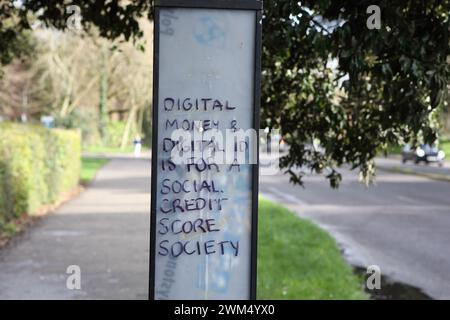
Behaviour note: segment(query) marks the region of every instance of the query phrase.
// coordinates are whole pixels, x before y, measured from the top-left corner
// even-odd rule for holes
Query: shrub
[[[20,217],[24,213],[33,214],[43,205],[55,202],[62,193],[71,189],[78,184],[80,172],[81,137],[79,132],[73,130],[47,129],[43,127],[8,123],[0,123],[0,228],[12,219]]]

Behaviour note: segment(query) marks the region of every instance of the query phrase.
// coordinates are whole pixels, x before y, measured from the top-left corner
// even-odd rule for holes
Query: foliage
[[[135,147],[131,145],[125,148],[116,147],[100,146],[88,146],[83,149],[84,152],[92,154],[99,154],[103,156],[108,157],[112,156],[115,154],[126,154],[133,153]],[[141,149],[146,150],[145,146]]]
[[[101,144],[101,140],[97,125],[98,119],[96,114],[88,111],[84,112],[80,110],[76,109],[69,114],[63,117],[59,116],[55,118],[55,126],[59,128],[70,129],[77,129],[81,131],[82,139],[82,147],[93,145]]]
[[[373,159],[379,150],[391,144],[429,142],[436,140],[438,128],[437,115],[445,100],[449,76],[449,23],[450,1],[421,1],[403,0],[394,2],[385,0],[369,1],[320,0],[311,1],[278,0],[264,2],[262,114],[262,124],[271,128],[280,128],[290,146],[289,154],[282,159],[281,164],[291,176],[292,182],[301,184],[304,172],[295,169],[301,167],[320,173],[326,172],[332,186],[337,186],[342,178],[336,169],[346,161],[360,170],[366,182],[374,172]],[[77,0],[72,3],[81,6],[84,27],[97,26],[101,35],[111,39],[138,39],[142,34],[137,20],[143,17],[151,17],[153,1],[144,0],[129,2],[114,0],[106,2]],[[40,12],[39,18],[61,29],[66,29],[65,0],[50,1],[25,1],[17,16],[24,16],[24,11]],[[381,30],[370,30],[365,26],[369,16],[366,12],[369,5],[378,5],[381,9]]]
[[[70,30],[62,32],[51,27],[45,28],[33,25],[33,31],[29,32],[31,40],[35,45],[33,59],[15,60],[3,68],[5,75],[0,81],[0,115],[8,120],[20,119],[23,113],[30,119],[38,119],[42,116],[53,116],[65,127],[80,115],[89,114],[88,126],[82,122],[83,144],[107,143],[108,138],[105,134],[108,118],[127,121],[127,128],[123,132],[122,142],[130,140],[133,130],[146,131],[147,110],[151,109],[151,82],[152,53],[151,44],[144,53],[139,46],[118,40],[115,41],[101,38],[98,30],[94,27],[82,31]],[[150,21],[140,21],[141,28],[147,34],[151,34],[152,28]],[[91,124],[95,121],[95,130]]]
[[[29,30],[21,28],[18,28],[18,20],[17,11],[12,2],[13,1],[2,1],[0,4],[0,76],[2,75],[1,66],[10,63],[14,58],[28,56],[32,55],[34,45],[30,38]]]
[[[33,214],[42,205],[55,202],[61,193],[69,190],[78,184],[80,169],[80,137],[79,132],[56,129],[49,130],[42,127],[7,123],[0,123],[0,225],[6,224],[9,220],[17,218],[26,213]]]
[[[67,129],[80,129],[82,134],[83,149],[90,149],[102,147],[105,148],[109,148],[119,150],[122,144],[123,138],[126,130],[127,124],[125,121],[112,120],[107,122],[104,129],[104,135],[103,139],[101,138],[98,126],[98,115],[90,112],[80,112],[79,110],[75,110],[65,117],[56,117],[55,126]],[[137,134],[137,127],[134,125],[127,136],[127,142],[126,147],[132,146],[132,137]]]
[[[122,121],[109,121],[106,126],[105,131],[105,141],[104,146],[113,147],[120,147],[122,142],[123,135],[126,128],[126,123]],[[130,140],[128,145],[131,145],[132,141],[131,142]]]
[[[297,217],[291,212],[266,200],[260,200],[259,217],[258,266],[258,299],[366,299],[367,295],[363,291],[363,281],[353,274],[350,266],[345,263],[335,242],[329,235],[310,222]]]
[[[122,144],[127,126],[127,122],[123,121],[113,120],[107,122],[104,129],[104,135],[103,139],[101,138],[98,126],[98,115],[90,112],[80,112],[79,110],[75,110],[65,117],[57,117],[54,124],[58,127],[68,129],[79,129],[82,134],[82,145],[84,149],[89,150],[99,149],[100,148],[121,151],[128,150],[132,145],[132,138],[138,133],[136,125],[132,125],[129,132],[126,136],[126,145],[122,148]]]
[[[342,177],[333,169],[346,161],[362,171],[363,177],[368,178],[373,172],[373,160],[378,150],[394,144],[419,140],[434,141],[437,133],[436,112],[442,106],[446,92],[449,70],[447,62],[449,37],[448,38],[450,2],[446,1],[399,1],[394,3],[386,1],[304,1],[300,7],[296,1],[274,1],[265,3],[263,66],[263,122],[272,127],[280,126],[291,148],[289,155],[282,159],[282,166],[288,169],[293,181],[301,183],[301,174],[290,169],[296,166],[306,166],[319,173],[327,169],[332,186],[336,186]],[[374,4],[380,6],[382,15],[382,27],[379,31],[366,29],[367,7]],[[311,147],[316,139],[324,150]]]

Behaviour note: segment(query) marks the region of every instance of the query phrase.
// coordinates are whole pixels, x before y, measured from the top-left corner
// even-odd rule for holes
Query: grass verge
[[[450,138],[444,138],[446,139],[442,139],[439,146],[443,150],[446,155],[447,159],[450,158]]]
[[[106,164],[109,160],[107,159],[97,158],[83,157],[82,160],[82,167],[80,177],[80,182],[82,185],[86,185],[90,183],[95,177],[97,173],[98,170]]]
[[[335,241],[325,232],[312,223],[299,218],[287,209],[263,199],[260,199],[259,220],[258,267],[258,290],[257,295],[258,299],[368,299],[367,294],[363,290],[363,279],[354,274],[351,267],[345,262]]]

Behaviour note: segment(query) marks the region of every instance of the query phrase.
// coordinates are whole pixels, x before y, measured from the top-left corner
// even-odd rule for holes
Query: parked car
[[[438,149],[435,145],[423,144],[416,148],[412,148],[408,144],[403,147],[402,152],[402,162],[405,163],[410,160],[415,162],[417,164],[421,162],[427,163],[438,163],[440,167],[443,165],[443,161],[445,157],[445,153],[441,150]]]

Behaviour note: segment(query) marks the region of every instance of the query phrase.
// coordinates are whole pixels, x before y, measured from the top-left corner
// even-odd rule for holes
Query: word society
[[[158,254],[162,256],[167,256],[178,257],[182,255],[208,255],[215,254],[224,255],[228,252],[235,256],[238,256],[239,250],[239,241],[224,240],[224,241],[211,240],[203,241],[177,241],[172,243],[168,240],[162,240],[159,244]]]

